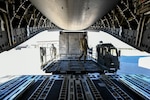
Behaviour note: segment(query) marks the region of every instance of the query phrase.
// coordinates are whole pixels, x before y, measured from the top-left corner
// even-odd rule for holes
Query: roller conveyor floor
[[[0,84],[0,100],[29,100],[145,100],[149,100],[150,90],[149,91],[150,83],[150,77],[143,76],[139,75],[126,75],[122,76],[116,75],[101,75],[98,73],[93,73],[91,74],[81,74],[75,75],[71,74],[65,75],[66,74],[44,75],[27,75],[21,76]],[[132,79],[132,80],[127,79],[129,78]],[[144,85],[142,88],[142,84]]]
[[[55,74],[57,73],[58,74],[75,73],[73,74],[84,73],[92,73],[94,72],[103,73],[102,67],[103,66],[99,65],[93,61],[91,60],[87,60],[84,64],[84,62],[82,59],[81,61],[77,60],[57,60],[57,61],[47,64],[46,68],[42,69],[47,73],[51,73],[51,72]]]

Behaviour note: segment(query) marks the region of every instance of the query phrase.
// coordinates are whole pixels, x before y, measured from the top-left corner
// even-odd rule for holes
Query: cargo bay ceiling
[[[16,46],[37,34],[42,31],[47,30],[72,30],[74,31],[83,30],[104,31],[123,41],[136,48],[140,50],[146,51],[150,53],[150,0],[0,0],[0,52],[8,50]]]

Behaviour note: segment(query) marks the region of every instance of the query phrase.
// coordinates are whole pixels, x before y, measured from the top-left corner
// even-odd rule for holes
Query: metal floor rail
[[[148,100],[150,100],[150,77],[147,77],[143,75],[124,75],[124,77],[123,75],[121,79],[120,77],[120,81],[134,91],[145,99]]]
[[[139,99],[141,100],[148,99],[150,93],[149,90],[150,85],[149,84],[150,81],[148,77],[140,75],[126,75],[122,76],[116,75],[102,75],[98,73],[94,73],[90,74],[76,74],[75,75],[71,74],[65,74],[45,75],[26,75],[15,78],[6,82],[2,84],[0,84],[0,100],[51,100],[49,99],[56,100],[111,100],[135,100]]]

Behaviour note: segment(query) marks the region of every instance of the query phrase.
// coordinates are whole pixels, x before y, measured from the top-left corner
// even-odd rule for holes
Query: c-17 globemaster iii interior
[[[46,30],[51,31],[55,30],[59,31],[59,57],[56,58],[41,65],[41,69],[46,73],[51,73],[51,75],[23,75],[19,76],[11,75],[7,76],[10,80],[6,82],[0,84],[0,100],[150,100],[150,77],[145,75],[136,74],[128,75],[117,75],[116,73],[119,68],[120,70],[120,64],[119,59],[121,51],[116,48],[113,44],[109,43],[103,43],[97,44],[96,49],[96,58],[88,56],[85,63],[83,59],[79,60],[79,56],[81,52],[76,48],[80,48],[80,44],[79,41],[83,34],[89,35],[88,34],[89,31],[103,31],[139,50],[144,51],[150,54],[150,0],[0,0],[0,53],[2,53],[16,47],[17,46],[38,34],[39,33]],[[40,51],[41,61],[46,53],[44,48],[40,47]],[[91,53],[89,50],[89,54]]]

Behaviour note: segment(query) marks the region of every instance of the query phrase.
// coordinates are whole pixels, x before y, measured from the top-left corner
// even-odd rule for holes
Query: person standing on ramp
[[[87,49],[89,49],[88,44],[86,37],[88,35],[84,34],[83,35],[83,36],[80,40],[80,44],[81,56],[80,54],[79,59],[80,61],[83,56],[84,56],[84,62],[85,64],[87,53]]]

